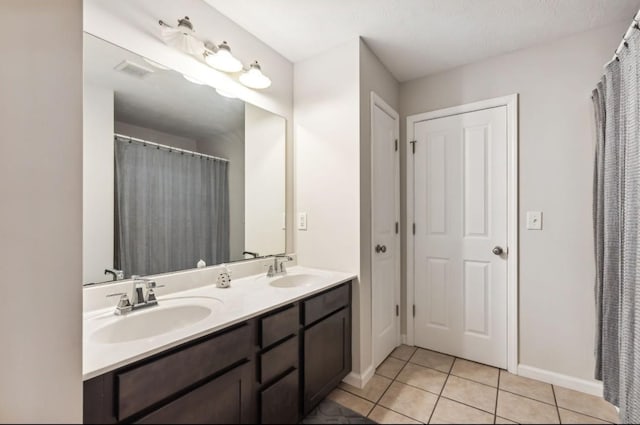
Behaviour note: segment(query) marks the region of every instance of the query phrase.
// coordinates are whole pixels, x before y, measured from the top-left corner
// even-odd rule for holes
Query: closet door
[[[415,123],[414,188],[415,243],[414,248],[415,298],[415,342],[418,346],[503,368],[507,367],[507,138],[507,108],[502,106]]]

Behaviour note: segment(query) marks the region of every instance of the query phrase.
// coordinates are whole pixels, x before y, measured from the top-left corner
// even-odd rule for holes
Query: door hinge
[[[396,316],[399,316],[399,305],[396,304]]]
[[[395,233],[398,234],[399,232],[399,223],[397,222],[395,222]]]
[[[417,224],[413,223],[412,230],[413,235],[417,234],[416,233],[416,225]]]
[[[398,141],[396,138],[394,141],[394,147],[395,151],[398,151]]]
[[[413,317],[417,316],[416,315],[416,307],[414,303],[413,308]]]
[[[412,153],[415,154],[416,149],[416,145],[417,141],[415,140],[409,142],[412,144]]]

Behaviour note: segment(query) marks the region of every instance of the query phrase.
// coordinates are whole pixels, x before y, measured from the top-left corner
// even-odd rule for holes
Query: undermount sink
[[[321,281],[322,279],[320,276],[312,274],[300,273],[302,274],[291,274],[276,278],[270,281],[269,285],[276,287],[282,288],[303,287],[312,285]]]
[[[179,298],[159,300],[157,306],[145,308],[120,316],[114,316],[111,322],[90,333],[90,339],[97,343],[108,344],[124,343],[153,337],[191,326],[209,317],[218,307],[222,305],[222,301],[215,298],[205,297]]]

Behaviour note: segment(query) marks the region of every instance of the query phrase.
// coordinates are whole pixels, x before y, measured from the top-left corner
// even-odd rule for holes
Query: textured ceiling
[[[265,42],[292,62],[300,61],[359,36],[363,37],[367,44],[400,82],[406,81],[437,72],[616,22],[626,20],[630,22],[640,6],[640,0],[203,0]]]

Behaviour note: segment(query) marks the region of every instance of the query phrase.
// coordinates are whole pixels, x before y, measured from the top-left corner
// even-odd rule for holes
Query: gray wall
[[[601,75],[603,66],[610,58],[629,22],[625,22],[584,33],[550,43],[519,51],[402,84],[401,91],[402,140],[406,140],[405,118],[409,115],[520,92],[519,174],[520,290],[520,363],[542,369],[585,379],[593,378],[594,358],[594,262],[591,213],[592,191],[592,170],[594,158],[593,116],[590,94]],[[525,230],[525,218],[527,210],[539,210],[544,212],[542,232]],[[406,189],[406,173],[402,183]]]
[[[0,27],[0,50],[3,56],[0,71],[0,127],[2,131],[0,146],[0,193],[2,197],[0,209],[0,265],[2,304],[0,311],[0,422],[80,422],[82,418],[82,285],[82,0],[3,0],[0,5],[3,23]]]
[[[354,318],[354,323],[360,323],[360,330],[362,337],[362,360],[365,365],[372,365],[372,317],[371,258],[372,248],[371,176],[371,92],[373,91],[398,112],[399,104],[399,84],[392,75],[368,47],[364,41],[360,38],[359,59],[360,85],[360,254],[359,319]],[[391,202],[393,197],[389,194]]]

